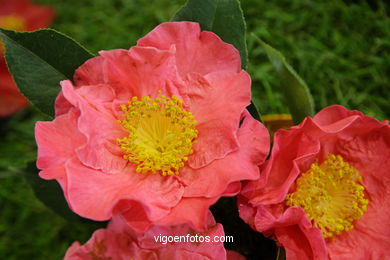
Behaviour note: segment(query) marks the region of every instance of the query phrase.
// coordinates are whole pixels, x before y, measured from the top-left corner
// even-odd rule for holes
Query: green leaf
[[[200,23],[202,30],[212,31],[218,35],[222,40],[235,46],[240,52],[242,63],[242,68],[246,68],[248,54],[245,37],[246,31],[246,27],[243,13],[238,0],[188,0],[186,4],[178,12],[173,19],[175,21],[192,21]]]
[[[261,118],[261,116],[259,112],[259,111],[254,103],[255,102],[251,102],[251,104],[246,108],[248,111],[252,116],[254,118],[259,121],[263,122]]]
[[[92,221],[88,219],[83,218],[71,211],[64,197],[62,190],[57,181],[53,180],[44,180],[38,176],[39,171],[36,167],[34,161],[33,163],[29,163],[24,174],[24,176],[30,185],[33,189],[35,196],[44,204],[49,208],[62,217],[67,220],[75,223],[80,222],[84,224],[100,225],[100,224],[105,225],[105,222],[98,222]]]
[[[314,112],[313,104],[313,100],[309,90],[306,84],[303,80],[286,61],[285,57],[278,51],[258,38],[259,37],[254,36],[261,45],[265,51],[267,55],[278,75],[280,79],[282,85],[283,93],[285,98],[291,114],[295,123],[299,123],[307,116],[313,116]]]
[[[72,79],[74,71],[88,59],[92,58],[93,55],[70,38],[52,29],[47,29],[30,32],[18,32],[2,29],[0,27],[0,39],[4,41],[6,51],[5,55],[8,67],[14,78],[14,79],[20,90],[31,102],[43,112],[51,116],[54,116],[54,102],[57,95],[60,90],[59,81],[67,79]]]

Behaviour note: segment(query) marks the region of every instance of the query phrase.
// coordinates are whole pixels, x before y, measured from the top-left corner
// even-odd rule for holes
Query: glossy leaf
[[[74,71],[89,58],[94,56],[72,39],[52,29],[47,29],[30,32],[18,32],[2,29],[0,29],[0,39],[4,42],[6,50],[5,57],[10,71],[21,92],[37,107],[43,112],[51,116],[54,116],[54,102],[57,95],[60,90],[59,81],[66,79],[72,79]]]
[[[287,62],[284,56],[278,51],[260,39],[256,37],[256,38],[263,48],[277,73],[280,79],[283,91],[283,93],[291,114],[295,123],[299,123],[307,116],[313,116],[314,112],[313,104],[313,100],[309,90],[306,84],[303,80]]]

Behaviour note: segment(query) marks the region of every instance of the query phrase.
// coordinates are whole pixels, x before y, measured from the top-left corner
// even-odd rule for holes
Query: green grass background
[[[327,1],[292,0],[267,1],[262,0],[242,0],[242,7],[246,17],[248,30],[249,70],[253,80],[253,93],[256,104],[262,114],[288,112],[280,92],[278,79],[261,48],[250,34],[255,34],[282,52],[301,77],[306,81],[313,95],[316,111],[329,105],[338,103],[352,109],[358,109],[381,120],[388,119],[390,114],[389,92],[390,58],[390,20],[388,16],[389,8],[382,2],[346,1],[331,0]],[[22,177],[21,167],[29,160],[33,160],[36,156],[33,133],[35,120],[42,120],[44,116],[30,108],[10,118],[0,121],[0,259],[61,259],[67,249],[74,240],[86,241],[92,232],[91,228],[69,223],[48,209],[36,199],[31,189]],[[69,35],[95,53],[101,49],[128,48],[159,23],[169,20],[185,1],[180,0],[36,0],[37,3],[52,5],[58,12],[53,27]]]

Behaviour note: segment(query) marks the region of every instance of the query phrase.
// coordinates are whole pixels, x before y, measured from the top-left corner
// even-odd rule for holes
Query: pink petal
[[[87,145],[78,149],[77,154],[80,160],[87,166],[109,173],[121,173],[128,163],[122,156],[122,152],[119,146],[116,145],[117,138],[121,138],[126,135],[122,128],[118,123],[116,118],[112,116],[111,106],[110,102],[113,97],[113,90],[107,85],[83,86],[75,90],[69,81],[60,82],[63,87],[63,91],[65,98],[80,109],[81,114],[78,120],[78,128],[87,138]]]
[[[318,228],[314,228],[306,215],[302,209],[297,207],[291,207],[279,214],[275,214],[275,212],[267,212],[271,208],[263,207],[259,207],[254,219],[254,224],[258,230],[275,230],[275,234],[278,241],[286,250],[287,259],[326,259],[328,254],[326,244],[321,232]]]
[[[390,177],[388,173],[390,168],[390,126],[384,122],[380,122],[357,111],[350,111],[340,106],[332,106],[323,110],[312,119],[307,117],[300,125],[292,127],[290,131],[278,131],[275,136],[274,145],[270,159],[261,169],[261,176],[258,181],[250,182],[245,186],[239,199],[240,216],[255,229],[267,235],[275,235],[279,242],[286,248],[288,259],[385,259],[390,245],[390,230],[383,227],[383,223],[390,222],[390,194],[387,189],[390,184]],[[367,210],[360,220],[354,221],[355,228],[333,238],[325,240],[319,229],[313,227],[302,209],[294,207],[287,207],[284,202],[286,193],[294,189],[294,180],[312,164],[314,159],[322,160],[330,153],[340,155],[362,175],[366,197],[369,201]]]
[[[154,48],[140,47],[132,47],[129,51],[125,50],[102,51],[99,53],[107,62],[105,72],[108,82],[117,84],[115,89],[120,99],[127,98],[126,103],[132,96],[136,96],[140,97],[148,95],[154,98],[158,96],[158,91],[161,90],[164,95],[169,96],[175,95],[182,99],[181,91],[177,88],[182,88],[181,83],[176,71],[176,65],[174,57],[174,50],[161,51]]]
[[[338,105],[333,105],[323,109],[313,117],[313,119],[317,124],[322,125],[330,125],[346,118],[355,116],[359,116],[359,117],[363,115],[360,111],[354,110],[349,110],[342,106]]]
[[[176,50],[176,62],[180,74],[183,78],[189,73],[196,73],[203,75],[218,71],[225,71],[238,73],[241,69],[241,61],[239,53],[232,45],[225,43],[215,34],[211,32],[201,31],[198,23],[188,22],[170,22],[168,23],[162,23],[144,37],[137,42],[137,46],[149,46],[164,50],[170,50],[173,45]]]
[[[334,105],[326,108],[322,110],[312,119],[314,124],[323,131],[327,133],[338,133],[340,138],[342,138],[344,134],[341,132],[346,131],[349,136],[353,132],[361,134],[370,131],[378,126],[378,120],[370,117],[364,116],[360,111],[352,110],[348,110],[344,107],[339,105]],[[364,120],[361,118],[364,117]]]
[[[297,136],[290,132],[284,131],[278,131],[274,137],[274,144],[273,151],[270,158],[261,168],[261,176],[259,181],[251,182],[243,188],[242,195],[248,198],[251,198],[251,203],[256,206],[260,203],[268,204],[273,203],[278,203],[284,201],[285,196],[288,192],[291,185],[302,171],[302,169],[306,170],[311,164],[318,153],[320,148],[319,143],[314,140],[309,139],[307,135],[299,135]],[[286,147],[296,147],[299,149],[288,149],[290,152],[279,152],[286,150]]]
[[[187,83],[187,92],[189,99],[189,109],[193,114],[198,122],[196,126],[199,131],[197,141],[198,143],[193,146],[194,153],[189,158],[189,165],[193,168],[199,168],[208,164],[214,160],[223,158],[228,154],[238,149],[237,130],[240,118],[242,113],[250,102],[250,87],[251,83],[249,75],[244,70],[239,73],[235,74],[218,73],[210,74],[205,77],[201,77],[194,75]]]
[[[68,188],[67,192],[70,206],[75,212],[84,217],[96,220],[107,220],[112,216],[112,212],[121,213],[118,209],[128,212],[132,214],[138,214],[132,207],[137,205],[144,210],[147,218],[152,221],[160,219],[169,213],[172,207],[176,205],[182,196],[183,190],[181,186],[173,178],[166,178],[157,174],[149,174],[145,175],[135,173],[135,169],[128,167],[123,170],[122,174],[109,174],[86,167],[80,163],[77,159],[72,159],[66,164],[66,168],[68,179]]]
[[[195,230],[200,231],[204,231],[207,226],[207,217],[209,213],[209,207],[217,201],[219,197],[212,198],[182,198],[178,204],[171,210],[170,214],[161,219],[155,223],[158,225],[170,225],[187,224],[194,228]]]
[[[159,236],[172,236],[180,237],[198,236],[208,237],[213,240],[215,236],[220,237],[224,235],[222,224],[216,224],[210,212],[207,221],[208,229],[200,234],[195,234],[194,230],[187,225],[167,226],[154,226],[144,232],[138,232],[134,230],[119,216],[114,216],[106,229],[100,229],[94,232],[91,238],[82,247],[78,242],[74,243],[68,250],[65,257],[66,260],[95,259],[116,259],[120,260],[131,259],[146,259],[150,260],[165,259],[179,260],[186,259],[192,259],[196,260],[205,259],[226,259],[226,253],[222,242],[199,243],[188,241],[182,241],[174,243],[160,243],[164,241],[158,241]]]
[[[37,167],[40,169],[45,169],[62,165],[75,154],[76,149],[84,145],[85,145],[86,139],[84,135],[80,133],[77,127],[77,120],[79,113],[76,109],[72,109],[66,114],[58,116],[51,122],[36,122],[35,133],[36,140],[38,147],[38,154]]]
[[[213,161],[211,164],[199,169],[184,168],[179,177],[188,185],[185,190],[184,197],[200,197],[198,196],[209,197],[220,196],[227,188],[229,184],[242,180],[249,179],[253,180],[259,178],[259,170],[258,166],[263,163],[269,151],[269,135],[267,129],[259,122],[252,118],[250,114],[246,111],[243,115],[243,122],[237,133],[240,149],[227,155],[225,158]]]
[[[225,190],[221,195],[221,196],[226,197],[232,197],[238,194],[241,190],[241,182],[239,181],[231,183],[230,183]]]
[[[56,117],[67,113],[74,107],[64,96],[62,91],[60,91],[55,101],[55,115]]]
[[[363,177],[363,185],[365,188],[366,197],[369,201],[367,209],[361,219],[355,222],[355,228],[338,236],[337,240],[328,242],[329,251],[331,256],[338,259],[358,259],[361,257],[368,259],[385,259],[388,253],[387,251],[390,246],[390,229],[384,228],[383,223],[390,223],[390,193],[388,188],[390,184],[390,174],[389,176],[390,162],[390,128],[388,125],[379,127],[374,131],[361,135],[350,141],[340,143],[338,152],[352,164],[360,173]]]
[[[59,183],[64,191],[67,190],[67,179],[64,165],[68,160],[74,156],[77,149],[85,144],[86,140],[85,136],[80,133],[77,127],[77,119],[80,113],[75,109],[71,109],[68,113],[58,116],[51,122],[36,122],[35,133],[36,140],[38,147],[38,152],[37,167],[42,170],[39,174],[41,178],[48,180],[56,179]],[[68,199],[65,191],[65,198]]]
[[[104,71],[103,67],[104,67],[105,60],[102,56],[98,56],[88,60],[75,71],[74,78],[74,82],[75,82],[77,86],[88,85],[92,85],[103,84],[107,83],[104,77]]]
[[[159,259],[226,259],[226,253],[222,243],[213,242],[193,243],[184,241],[184,238],[181,242],[164,244],[155,241],[155,237],[162,236],[194,236],[197,234],[204,237],[208,236],[211,240],[216,236],[220,237],[225,235],[221,224],[216,224],[211,212],[208,212],[207,219],[207,230],[199,234],[187,225],[165,226],[154,226],[144,233],[142,234],[138,234],[138,243],[141,248],[148,248],[159,252]]]
[[[79,242],[77,242],[77,241],[73,243],[70,248],[69,247],[64,257],[64,260],[80,260],[82,259],[81,256],[77,256],[78,251],[79,251],[81,246]]]

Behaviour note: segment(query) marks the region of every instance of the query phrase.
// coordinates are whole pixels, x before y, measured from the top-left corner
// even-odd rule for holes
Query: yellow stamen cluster
[[[117,121],[129,132],[128,136],[117,140],[117,143],[125,153],[124,158],[133,163],[137,164],[136,171],[140,173],[160,173],[164,176],[168,175],[179,174],[179,170],[188,159],[188,155],[193,153],[192,146],[195,142],[198,133],[195,127],[196,123],[193,115],[182,108],[182,100],[174,96],[170,97],[161,96],[152,100],[149,96],[144,96],[140,99],[134,96],[128,105],[122,105],[121,108],[124,113],[124,119]]]
[[[312,221],[314,226],[319,228],[322,232],[324,237],[327,238],[338,235],[345,231],[353,229],[353,222],[360,219],[367,209],[368,201],[364,195],[364,187],[357,183],[363,181],[358,171],[343,160],[343,157],[339,155],[329,154],[322,164],[318,165],[318,162],[313,163],[308,171],[301,174],[296,183],[296,191],[287,195],[286,202],[287,206],[297,206],[303,208],[308,217]]]
[[[24,30],[25,28],[25,21],[21,17],[13,15],[9,15],[7,16],[0,16],[0,28],[18,31]],[[2,42],[0,40],[0,53],[4,52],[4,47]]]

